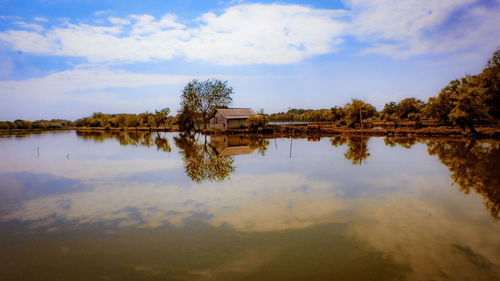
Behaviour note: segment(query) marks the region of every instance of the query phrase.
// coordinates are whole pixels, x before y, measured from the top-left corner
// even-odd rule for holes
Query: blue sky
[[[406,0],[278,1],[147,1],[36,0],[26,1],[3,0],[0,4],[0,120],[61,118],[74,120],[98,111],[112,113],[153,111],[165,107],[177,110],[182,89],[189,80],[215,78],[225,80],[234,88],[233,106],[263,109],[268,113],[284,111],[289,107],[308,108],[326,108],[347,103],[352,98],[360,98],[382,110],[384,103],[414,96],[424,100],[434,95],[451,80],[465,75],[478,73],[500,43],[500,0]]]

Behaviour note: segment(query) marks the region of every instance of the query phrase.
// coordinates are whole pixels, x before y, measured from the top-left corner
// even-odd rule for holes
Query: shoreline
[[[198,132],[207,135],[252,135],[270,137],[305,137],[313,139],[319,137],[324,137],[342,135],[358,135],[380,137],[385,136],[408,137],[436,137],[492,139],[500,139],[500,127],[482,126],[476,127],[477,135],[473,136],[469,131],[454,127],[442,126],[432,126],[420,128],[401,127],[395,128],[380,127],[361,129],[342,128],[327,124],[321,125],[313,124],[294,124],[280,125],[273,124],[252,132],[247,129],[233,129],[224,131],[211,129],[203,129]],[[12,134],[35,133],[66,131],[105,132],[181,132],[175,128],[158,128],[138,127],[116,128],[94,127],[74,127],[72,128],[46,129],[28,129],[0,130],[0,134]]]
[[[201,132],[208,135],[228,135],[235,134],[273,136],[301,136],[314,138],[315,137],[324,137],[342,135],[359,135],[379,137],[387,136],[408,137],[438,137],[491,139],[500,139],[500,127],[476,127],[477,135],[473,136],[469,131],[465,131],[459,128],[453,127],[437,126],[418,128],[419,129],[406,127],[394,128],[371,128],[361,129],[341,128],[329,125],[316,125],[312,126],[294,125],[269,125],[261,129],[253,132],[243,129],[236,129],[223,131],[211,130],[213,129],[202,130]]]

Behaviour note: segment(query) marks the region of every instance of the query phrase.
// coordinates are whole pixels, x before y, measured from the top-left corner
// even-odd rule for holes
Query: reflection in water
[[[364,136],[337,136],[330,139],[331,144],[336,147],[345,144],[347,141],[348,149],[344,156],[346,159],[351,160],[353,165],[357,164],[361,165],[362,161],[366,159],[371,155],[368,153],[368,149],[367,144],[370,137]]]
[[[176,145],[180,150],[186,173],[192,180],[199,183],[205,180],[212,181],[222,181],[227,178],[228,178],[230,173],[234,172],[233,164],[234,160],[231,156],[224,156],[218,155],[217,151],[207,142],[206,136],[201,144],[196,138],[197,137],[187,134],[182,134],[174,138]]]
[[[222,181],[228,178],[231,173],[235,171],[233,164],[234,160],[231,156],[251,153],[257,149],[261,155],[264,155],[269,143],[267,140],[260,138],[252,138],[241,136],[232,135],[224,136],[214,136],[210,137],[210,142],[207,141],[207,136],[203,137],[203,141],[197,140],[202,135],[196,135],[182,134],[174,138],[176,146],[180,149],[186,173],[193,181],[199,183],[205,180],[212,181]]]
[[[263,138],[253,136],[253,137],[244,136],[240,135],[216,135],[210,137],[210,146],[215,150],[218,155],[225,156],[247,154],[251,153],[257,149],[260,155],[264,156],[266,151],[269,144],[269,141]]]
[[[78,180],[55,176],[50,174],[35,174],[27,172],[20,172],[16,173],[0,173],[0,215],[11,212],[20,206],[23,201],[60,194],[75,193],[92,190],[91,186],[83,184]]]
[[[410,148],[415,144],[417,143],[418,139],[414,137],[394,136],[385,136],[384,141],[385,145],[392,147],[396,145],[409,149]]]
[[[452,141],[432,140],[427,143],[429,155],[437,155],[440,161],[450,170],[453,181],[458,184],[460,190],[467,194],[472,190],[483,196],[485,205],[493,218],[500,219],[500,143],[496,142],[477,142],[473,140],[469,141]]]
[[[149,147],[156,146],[157,150],[159,150],[167,152],[171,152],[171,148],[169,144],[167,139],[161,136],[158,132],[155,134],[150,132],[138,131],[82,131],[76,131],[77,136],[87,140],[93,140],[99,142],[103,142],[107,139],[114,139],[118,140],[120,144],[125,146],[129,145],[136,146],[142,146]]]
[[[73,135],[52,135],[19,139],[0,139],[0,153],[24,165],[0,164],[0,206],[9,205],[0,215],[0,280],[338,280],[498,280],[500,260],[500,223],[492,220],[482,205],[481,196],[466,196],[451,186],[448,171],[433,157],[429,157],[421,140],[410,138],[370,138],[370,156],[367,136],[338,137],[311,142],[293,139],[294,158],[288,158],[289,139],[276,139],[271,150],[267,140],[240,136],[187,136],[174,134],[106,132],[96,134],[79,132],[78,137],[98,142],[81,142]],[[498,192],[499,144],[491,142],[480,143],[427,139],[428,151],[448,167],[461,190],[474,190],[485,197],[492,215],[498,217]],[[152,147],[140,150],[104,140],[117,139],[121,144]],[[39,144],[45,152],[38,157],[32,152]],[[331,149],[347,143],[347,153],[343,148]],[[72,159],[64,158],[66,151],[71,152]],[[155,153],[155,148],[172,154]],[[396,145],[412,149],[391,149]],[[106,167],[114,167],[114,173],[107,172]],[[85,176],[73,171],[86,171]],[[351,161],[331,161],[344,158]]]

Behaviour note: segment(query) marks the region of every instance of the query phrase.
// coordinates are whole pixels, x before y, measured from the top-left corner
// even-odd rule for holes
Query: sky
[[[452,80],[466,75],[479,73],[495,50],[500,47],[500,0],[430,0],[254,1],[213,1],[165,0],[161,1],[61,0],[1,0],[0,5],[0,120],[76,119],[89,116],[94,112],[117,113],[137,113],[169,107],[174,113],[178,110],[183,87],[191,80],[219,79],[227,82],[234,90],[232,107],[246,107],[271,113],[285,111],[289,108],[329,108],[346,104],[354,97],[373,104],[380,111],[387,102],[413,97],[425,100],[435,95]]]

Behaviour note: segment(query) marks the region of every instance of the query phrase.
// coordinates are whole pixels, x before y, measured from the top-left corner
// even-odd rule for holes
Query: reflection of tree
[[[345,158],[351,160],[353,164],[361,164],[363,160],[369,157],[370,155],[368,152],[367,144],[369,137],[361,136],[351,136],[347,137],[343,136],[337,136],[330,139],[331,144],[334,146],[341,146],[347,142],[348,147],[348,151],[344,154]]]
[[[158,132],[157,135],[155,139],[155,144],[157,148],[157,150],[161,150],[167,152],[171,152],[171,148],[169,144],[167,139],[166,138],[162,138],[159,134]]]
[[[442,164],[448,167],[451,173],[451,177],[458,185],[460,190],[467,194],[472,189],[483,196],[485,205],[495,219],[500,219],[500,143],[491,143],[470,141],[466,142],[460,141],[444,141],[432,140],[427,143],[429,155],[437,155]]]
[[[249,146],[253,151],[253,149],[257,149],[260,155],[264,156],[267,149],[268,144],[269,146],[269,142],[267,139],[261,138],[249,138]]]
[[[400,146],[408,149],[412,147],[417,141],[418,140],[414,137],[402,137],[386,136],[384,139],[385,146],[386,145],[392,147],[396,146],[394,145],[398,145]]]
[[[344,145],[347,141],[347,137],[341,136],[335,136],[330,139],[331,145],[336,147],[339,146]]]
[[[129,146],[127,145],[140,146],[145,146],[147,147],[156,146],[157,150],[161,150],[166,152],[170,152],[171,148],[168,142],[167,138],[162,137],[158,132],[153,141],[153,134],[149,132],[125,132],[121,131],[117,132],[113,131],[101,131],[95,132],[81,131],[77,131],[76,135],[84,139],[97,141],[98,142],[102,142],[107,139],[115,139],[119,141],[120,145]]]
[[[194,181],[199,183],[204,180],[215,181],[221,181],[227,178],[234,170],[233,164],[234,160],[229,156],[219,156],[213,148],[206,142],[206,137],[204,143],[199,143],[192,135],[181,134],[180,136],[174,138],[177,147],[178,147],[183,158],[185,169],[188,176]]]

